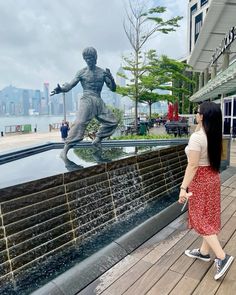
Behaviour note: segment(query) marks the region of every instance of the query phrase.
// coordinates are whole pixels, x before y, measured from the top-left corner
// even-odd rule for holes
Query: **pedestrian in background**
[[[221,246],[217,236],[219,234],[221,226],[221,209],[220,205],[221,201],[220,192],[220,169],[222,149],[222,115],[220,106],[212,102],[204,102],[200,105],[196,115],[197,127],[195,132],[191,136],[186,151],[188,159],[188,163],[180,190],[179,199],[179,203],[184,203],[188,198],[188,192],[193,194],[189,197],[188,210],[188,220],[189,228],[193,228],[203,239],[200,249],[186,250],[185,254],[190,257],[199,259],[203,261],[210,261],[211,259],[209,252],[210,247],[216,256],[215,262],[216,272],[214,279],[217,280],[223,276],[229,268],[233,261],[234,257],[225,253]]]
[[[69,127],[69,126],[68,122],[62,122],[62,124],[60,128],[61,136],[63,140],[64,141],[65,141],[68,135],[68,132],[70,128]]]

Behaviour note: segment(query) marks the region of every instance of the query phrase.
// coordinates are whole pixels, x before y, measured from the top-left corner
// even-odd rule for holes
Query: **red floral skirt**
[[[189,198],[188,213],[188,222],[189,228],[193,228],[195,231],[201,235],[209,235],[218,234],[220,230],[221,226],[221,219],[220,215],[221,211],[220,205],[221,201],[220,186],[220,174],[212,169],[210,166],[199,166],[197,171],[189,187],[189,192],[192,192],[193,195]]]

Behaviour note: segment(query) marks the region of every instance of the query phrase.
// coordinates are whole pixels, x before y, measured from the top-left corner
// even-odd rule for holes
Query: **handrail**
[[[19,125],[13,125],[5,126],[5,134],[14,133],[28,133],[32,131],[32,129],[31,124],[21,124],[23,125],[17,124]]]

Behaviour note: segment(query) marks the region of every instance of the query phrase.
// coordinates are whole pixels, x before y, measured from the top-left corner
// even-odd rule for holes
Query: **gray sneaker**
[[[226,254],[226,256],[224,260],[223,260],[216,258],[215,261],[215,265],[217,270],[215,275],[214,278],[216,280],[217,280],[223,276],[228,270],[234,259],[234,257]]]
[[[185,251],[185,255],[187,255],[189,257],[194,258],[207,262],[209,262],[211,259],[209,254],[205,255],[201,254],[200,249],[195,249],[191,250],[187,250]]]

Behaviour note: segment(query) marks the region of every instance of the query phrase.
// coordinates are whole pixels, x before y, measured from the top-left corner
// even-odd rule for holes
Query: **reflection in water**
[[[93,153],[92,155],[96,162],[98,163],[102,163],[111,162],[112,160],[111,158],[105,157],[103,156],[102,149],[98,150],[94,152]]]
[[[73,171],[84,168],[84,166],[76,164],[76,163],[72,161],[67,158],[62,158],[65,164],[65,168],[69,171]]]
[[[101,149],[96,149],[98,150],[91,149],[86,150],[78,149],[80,151],[75,150],[75,154],[80,158],[84,160],[87,159],[88,161],[88,155],[89,155],[89,160],[90,162],[95,160],[96,163],[105,163],[113,161],[111,157],[107,157],[103,150]],[[73,171],[84,168],[84,166],[77,164],[73,161],[70,160],[63,152],[60,154],[60,158],[62,159],[65,164],[65,168],[69,171]],[[88,150],[89,150],[89,154],[88,154]],[[82,155],[86,155],[85,157]],[[119,154],[120,156],[120,151]]]
[[[65,154],[63,149],[61,153],[60,152],[60,157],[63,161],[65,164],[65,168],[69,171],[73,171],[84,168],[84,166],[80,165],[77,164],[69,159],[68,158],[66,152]]]
[[[88,149],[82,148],[76,148],[74,149],[74,153],[78,158],[84,160],[82,161],[99,163],[105,162],[109,162],[113,160],[121,158],[128,155],[128,153],[123,150],[124,149],[120,147],[118,148],[110,148],[104,147],[106,148],[101,147],[103,148],[99,149],[96,150],[92,148],[86,148]]]
[[[73,161],[63,154],[63,151],[60,155],[61,159],[65,162],[65,167],[68,171],[72,171],[76,170],[81,169],[88,166],[78,165],[82,162],[85,163],[105,163],[110,162],[114,160],[121,159],[128,156],[136,155],[143,152],[148,151],[156,150],[162,148],[155,146],[131,146],[129,147],[101,147],[100,149],[88,148],[78,148],[78,147],[73,149]],[[76,164],[77,161],[79,164]]]

